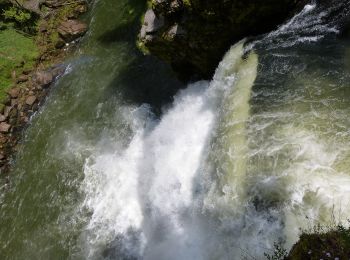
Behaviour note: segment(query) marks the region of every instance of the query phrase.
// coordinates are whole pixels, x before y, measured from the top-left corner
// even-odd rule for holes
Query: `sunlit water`
[[[265,252],[270,253],[275,242],[281,242],[288,250],[297,240],[301,229],[307,230],[318,224],[327,225],[346,221],[350,214],[350,105],[350,85],[349,42],[336,38],[338,23],[344,16],[350,4],[342,2],[325,11],[317,5],[309,5],[298,15],[275,31],[250,42],[242,41],[232,47],[218,67],[213,80],[193,83],[175,93],[181,86],[165,66],[151,58],[140,55],[134,46],[139,16],[145,7],[135,1],[111,1],[96,1],[91,12],[89,34],[84,38],[76,55],[68,62],[65,75],[59,79],[41,112],[34,117],[10,178],[10,183],[3,186],[0,216],[0,255],[2,259],[238,259],[245,257],[263,259]]]

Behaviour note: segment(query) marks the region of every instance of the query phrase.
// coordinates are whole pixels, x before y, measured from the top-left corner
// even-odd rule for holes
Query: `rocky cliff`
[[[267,32],[273,29],[301,8],[306,0],[266,0],[262,1],[250,0],[151,0],[150,7],[146,13],[140,35],[140,45],[146,49],[152,54],[170,63],[176,72],[185,80],[194,75],[196,75],[201,78],[210,78],[219,62],[224,54],[233,43],[245,37],[259,34]]]

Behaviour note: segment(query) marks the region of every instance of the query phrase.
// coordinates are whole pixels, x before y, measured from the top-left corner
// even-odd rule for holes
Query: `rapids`
[[[332,9],[313,4],[307,5],[299,14],[273,32],[253,39],[245,39],[231,47],[218,67],[212,81],[195,82],[185,87],[175,80],[168,67],[152,58],[142,56],[134,46],[140,16],[145,7],[137,0],[101,0],[94,3],[90,16],[90,31],[84,38],[74,56],[67,62],[65,74],[57,81],[49,98],[38,114],[34,116],[8,182],[2,181],[0,203],[0,259],[260,259],[264,259],[264,253],[270,253],[275,243],[282,243],[288,250],[297,241],[301,231],[310,229],[316,225],[346,224],[350,214],[350,63],[350,42],[337,36],[341,24],[349,11],[350,5],[347,1],[336,1]]]

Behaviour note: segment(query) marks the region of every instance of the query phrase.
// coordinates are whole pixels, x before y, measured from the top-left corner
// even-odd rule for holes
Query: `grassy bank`
[[[68,0],[40,0],[20,1],[0,0],[0,174],[9,172],[10,166],[13,161],[14,155],[18,148],[21,135],[34,112],[38,110],[39,106],[43,103],[50,84],[63,70],[54,64],[60,64],[75,46],[70,43],[83,35],[87,29],[87,25],[77,19],[82,14],[86,12],[88,8],[87,2],[83,0],[72,1]]]
[[[7,96],[6,92],[15,84],[16,75],[21,75],[23,71],[31,69],[34,66],[39,55],[39,51],[35,43],[34,38],[21,32],[20,32],[13,28],[8,28],[0,31],[0,103],[6,102]]]

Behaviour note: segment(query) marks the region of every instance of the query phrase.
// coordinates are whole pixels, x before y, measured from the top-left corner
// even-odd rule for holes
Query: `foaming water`
[[[330,4],[322,3],[317,5],[315,0],[314,2],[306,5],[301,12],[292,18],[286,23],[282,25],[276,30],[262,36],[262,40],[256,40],[247,47],[247,49],[258,48],[264,48],[265,50],[281,48],[288,48],[299,44],[316,42],[330,35],[334,35],[338,34],[343,21],[347,19],[347,15],[349,11],[349,5],[348,0],[342,1],[334,1]]]
[[[132,257],[150,259],[201,259],[213,249],[203,252],[204,241],[202,237],[208,236],[199,222],[207,217],[200,212],[203,199],[194,199],[199,193],[202,198],[200,178],[211,178],[206,170],[202,168],[210,148],[210,137],[217,121],[222,99],[226,92],[228,98],[227,103],[235,102],[235,108],[227,110],[223,123],[225,127],[237,116],[236,126],[230,127],[231,135],[230,142],[238,147],[235,160],[240,161],[244,150],[244,138],[234,136],[237,129],[244,133],[244,121],[248,116],[250,89],[256,76],[257,57],[252,54],[246,61],[241,59],[243,52],[243,43],[240,43],[229,52],[219,67],[212,83],[204,82],[195,83],[179,93],[175,98],[173,107],[165,113],[160,121],[155,120],[147,106],[137,108],[132,114],[134,135],[129,145],[123,152],[117,151],[113,154],[104,154],[90,159],[85,166],[85,177],[83,188],[87,194],[87,199],[84,205],[93,211],[87,234],[82,239],[88,242],[88,255],[93,257],[100,253],[99,243],[104,242]],[[235,177],[229,177],[229,183],[225,173],[221,181],[221,187],[233,185]],[[226,169],[229,176],[232,170],[236,173],[236,169]],[[245,97],[239,95],[242,91],[246,91]],[[233,85],[238,89],[232,92]],[[238,171],[243,175],[244,168]],[[227,151],[230,147],[221,147]],[[236,178],[244,179],[244,175]],[[113,254],[112,248],[108,254]],[[230,163],[229,157],[226,162]]]

